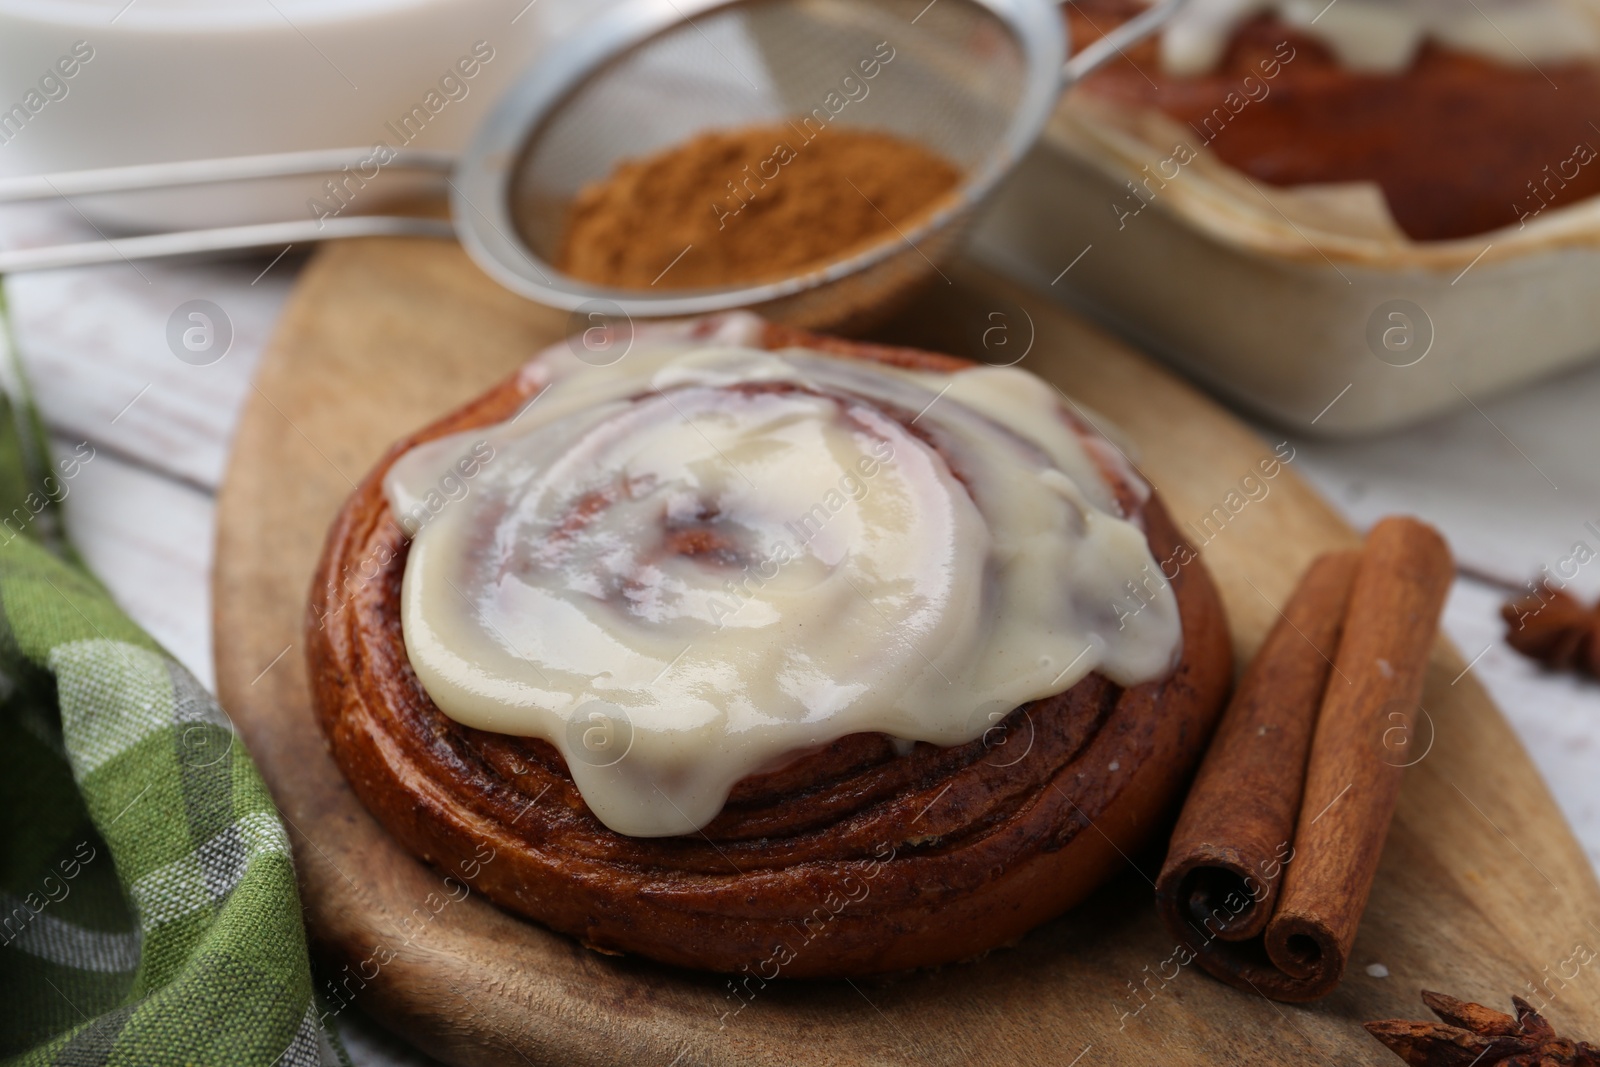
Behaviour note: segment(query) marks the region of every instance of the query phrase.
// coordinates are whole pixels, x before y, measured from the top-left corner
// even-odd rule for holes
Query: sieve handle
[[[227,158],[177,161],[5,178],[0,178],[0,204],[71,196],[132,192],[225,182],[329,173],[372,164],[373,149],[346,148],[313,150]],[[396,150],[395,157],[382,165],[384,169],[424,170],[448,176],[456,160],[451,154],[430,151]]]
[[[350,216],[320,220],[311,219],[137,236],[27,249],[0,251],[0,275],[60,268],[265,248],[355,237],[398,236],[454,238],[451,221],[436,218],[401,216]]]
[[[1115,55],[1123,54],[1124,49],[1138,43],[1163,26],[1185,4],[1187,0],[1163,0],[1137,17],[1119,26],[1069,59],[1063,67],[1063,90],[1068,89]]]

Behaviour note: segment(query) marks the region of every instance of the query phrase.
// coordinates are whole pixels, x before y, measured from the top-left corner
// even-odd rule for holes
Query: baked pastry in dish
[[[1380,188],[1394,222],[1413,241],[1446,240],[1524,224],[1543,213],[1600,194],[1600,166],[1593,166],[1600,137],[1600,14],[1585,0],[1342,0],[1336,5],[1285,0],[1195,0],[1177,24],[1084,80],[1082,95],[1166,114],[1191,148],[1207,148],[1229,165],[1258,181],[1284,187],[1369,181]],[[1145,9],[1141,0],[1075,0],[1066,7],[1071,41],[1078,48]]]
[[[333,522],[310,596],[306,635],[314,700],[333,755],[361,800],[407,849],[444,868],[483,855],[474,884],[493,901],[594,947],[756,979],[871,974],[968,959],[1012,940],[1083,899],[1163,823],[1205,745],[1231,679],[1232,655],[1219,598],[1202,564],[1134,469],[1037,378],[930,353],[824,338],[737,314],[639,330],[613,366],[600,366],[579,341],[556,346],[480,398],[390,448]]]

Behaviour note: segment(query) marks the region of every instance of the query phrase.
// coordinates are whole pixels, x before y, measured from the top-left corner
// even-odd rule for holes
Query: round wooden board
[[[1600,945],[1600,892],[1587,861],[1513,734],[1453,651],[1440,642],[1423,699],[1437,733],[1428,754],[1409,773],[1349,975],[1338,993],[1311,1007],[1284,1006],[1222,986],[1191,966],[1175,973],[1174,945],[1157,921],[1147,874],[1160,857],[1141,857],[1082,908],[977,962],[878,981],[777,983],[735,997],[725,979],[594,953],[472,896],[453,902],[440,875],[402,852],[358,803],[330,759],[310,709],[300,632],[309,577],[331,515],[387,444],[479,392],[567,330],[567,318],[504,293],[448,242],[388,240],[334,244],[309,264],[278,329],[241,422],[220,506],[215,572],[215,641],[219,692],[289,821],[312,940],[347,999],[450,1064],[1083,1064],[1399,1063],[1360,1028],[1361,1020],[1426,1014],[1416,995],[1425,986],[1506,1008],[1509,995],[1549,981],[1552,1020],[1571,1032],[1600,1036],[1600,966],[1554,981],[1577,944]],[[1202,551],[1222,590],[1239,658],[1254,650],[1301,570],[1317,552],[1352,542],[1350,530],[1288,469],[1231,516],[1228,495],[1274,448],[1183,382],[1045,301],[963,266],[882,337],[967,354],[1021,362],[1119,426],[1181,525],[1224,509]],[[1386,965],[1386,979],[1365,973],[1370,963]]]

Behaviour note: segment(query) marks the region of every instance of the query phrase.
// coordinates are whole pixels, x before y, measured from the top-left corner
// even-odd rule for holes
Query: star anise
[[[1581,670],[1600,677],[1600,605],[1586,607],[1571,595],[1546,583],[1540,590],[1502,605],[1501,614],[1507,625],[1506,642],[1517,651],[1554,669]]]
[[[1442,1022],[1391,1020],[1366,1023],[1364,1028],[1412,1067],[1600,1067],[1600,1047],[1558,1036],[1551,1025],[1521,997],[1512,997],[1517,1013],[1514,1017],[1479,1004],[1424,990],[1421,998]]]

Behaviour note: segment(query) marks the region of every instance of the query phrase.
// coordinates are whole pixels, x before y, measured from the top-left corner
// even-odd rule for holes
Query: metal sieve
[[[486,270],[512,290],[554,307],[644,318],[688,316],[735,308],[750,308],[776,321],[850,331],[889,311],[954,254],[975,211],[1037,139],[1065,87],[1164,21],[1177,3],[1162,4],[1066,64],[1066,25],[1059,5],[1044,0],[639,0],[615,9],[549,62],[533,69],[495,108],[470,147],[469,160],[495,161],[458,177],[452,203],[463,241]],[[811,271],[777,281],[712,289],[643,291],[596,286],[563,274],[553,265],[567,208],[580,189],[612,172],[618,163],[684,142],[698,132],[761,124],[787,124],[795,152],[832,126],[879,129],[925,145],[962,168],[966,178],[948,202],[886,241]],[[731,173],[721,212],[763,191],[743,173]]]
[[[1049,0],[626,0],[544,54],[493,109],[448,178],[454,232],[482,268],[509,289],[556,308],[651,320],[747,307],[785,323],[847,330],[878,317],[939,271],[958,247],[971,216],[1037,139],[1062,92],[1089,71],[1163,24],[1184,0],[1165,0],[1067,61],[1063,11]],[[709,289],[613,289],[567,277],[553,265],[568,207],[581,188],[610,174],[618,163],[677,144],[705,130],[788,122],[800,153],[807,139],[835,126],[877,129],[919,142],[963,168],[964,179],[954,196],[892,238],[822,267],[774,282]],[[359,216],[144,236],[0,254],[0,272],[375,234],[448,234],[441,220]],[[294,156],[205,161],[0,181],[0,201],[313,172],[337,167],[341,153],[317,152]],[[400,164],[442,172],[442,160],[414,157]],[[730,192],[743,174],[729,174]]]

